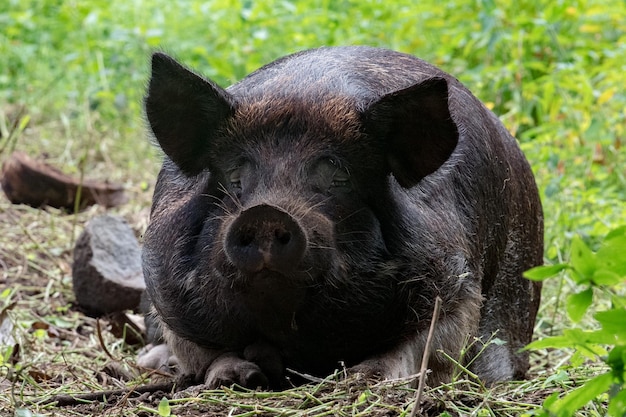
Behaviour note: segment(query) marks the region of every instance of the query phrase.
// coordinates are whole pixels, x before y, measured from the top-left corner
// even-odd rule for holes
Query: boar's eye
[[[333,160],[331,162],[335,167],[331,183],[331,187],[336,187],[334,188],[340,187],[342,188],[350,186],[350,175],[347,169],[341,166]]]
[[[230,172],[228,176],[229,181],[231,186],[232,187],[236,189],[241,189],[241,171],[242,171],[240,167],[238,167],[231,171]]]
[[[322,192],[328,192],[332,193],[349,191],[351,184],[349,171],[342,165],[340,161],[334,158],[322,158],[317,164],[315,170],[314,182],[317,188]]]

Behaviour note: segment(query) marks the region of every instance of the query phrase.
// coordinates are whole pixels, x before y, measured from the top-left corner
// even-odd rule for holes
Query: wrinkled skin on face
[[[522,272],[541,263],[543,248],[542,212],[530,168],[514,140],[496,118],[454,78],[417,58],[386,50],[362,47],[316,49],[274,61],[226,90],[196,74],[162,53],[154,54],[145,110],[153,135],[166,156],[155,189],[150,225],[146,233],[143,259],[148,295],[168,348],[140,357],[140,363],[156,367],[175,356],[181,371],[199,383],[281,387],[287,368],[321,377],[344,364],[353,371],[386,378],[407,377],[418,372],[435,298],[442,297],[443,307],[432,346],[456,358],[469,340],[472,352],[483,351],[471,366],[487,383],[522,377],[528,368],[528,355],[517,351],[530,341],[540,295],[540,285],[522,279]],[[438,353],[430,361],[431,384],[450,380],[454,365]],[[494,335],[507,343],[483,346]]]

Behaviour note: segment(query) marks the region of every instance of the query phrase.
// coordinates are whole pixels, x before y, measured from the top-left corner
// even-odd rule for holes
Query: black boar
[[[408,377],[418,372],[436,296],[442,297],[443,305],[432,348],[457,359],[469,345],[464,361],[487,383],[523,377],[529,367],[527,353],[519,351],[531,338],[540,296],[540,285],[523,279],[522,272],[543,262],[543,215],[532,171],[514,139],[490,111],[453,77],[415,57],[387,50],[365,47],[336,47],[306,51],[274,61],[225,90],[161,53],[154,54],[145,107],[150,128],[165,156],[155,189],[150,224],[146,233],[143,261],[148,294],[169,350],[163,346],[139,358],[142,364],[154,366],[176,357],[182,373],[210,386],[233,383],[249,386],[280,387],[287,369],[323,376],[344,364],[352,371],[383,378]],[[430,359],[430,384],[451,380],[455,364],[438,352]],[[505,343],[487,343],[494,336]]]

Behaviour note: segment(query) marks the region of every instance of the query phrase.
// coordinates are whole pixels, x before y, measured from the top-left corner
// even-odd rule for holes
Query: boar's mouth
[[[280,273],[266,269],[246,276],[245,284],[237,286],[236,296],[247,307],[255,323],[257,330],[267,338],[275,342],[280,342],[290,336],[287,335],[297,331],[296,314],[304,303],[307,292],[306,281],[292,276],[288,277]]]
[[[265,269],[251,276],[248,276],[245,284],[238,287],[237,294],[248,306],[253,312],[259,312],[267,310],[271,310],[277,313],[294,313],[305,297],[307,287],[304,281],[285,276],[279,273]]]
[[[262,203],[246,208],[235,216],[223,231],[221,254],[225,255],[225,263],[221,263],[222,275],[230,280],[228,284],[234,297],[245,305],[256,323],[257,330],[270,340],[276,341],[297,330],[297,314],[304,314],[302,309],[311,293],[331,277],[341,275],[341,262],[337,259],[334,242],[333,223],[322,214],[304,205],[292,201],[286,203],[284,208],[272,204]]]
[[[299,223],[288,213],[282,209],[268,204],[259,204],[242,211],[227,228],[224,238],[224,253],[236,271],[232,276],[234,280],[232,286],[238,296],[263,326],[280,327],[291,326],[292,317],[305,298],[306,288],[309,284],[304,272],[300,271],[307,249],[308,243],[306,235]]]

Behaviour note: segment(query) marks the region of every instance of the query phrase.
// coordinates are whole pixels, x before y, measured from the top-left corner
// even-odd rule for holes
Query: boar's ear
[[[195,74],[164,53],[155,53],[152,57],[152,73],[145,101],[146,114],[151,128],[160,146],[173,162],[187,175],[196,175],[207,167],[210,139],[234,111],[234,100],[226,91],[215,84]]]
[[[447,83],[444,78],[433,78],[402,90],[387,94],[369,106],[365,114],[367,129],[385,142],[388,161],[393,175],[404,188],[415,186],[421,179],[437,170],[450,156],[458,143],[458,130],[451,117],[448,105],[448,94]]]

